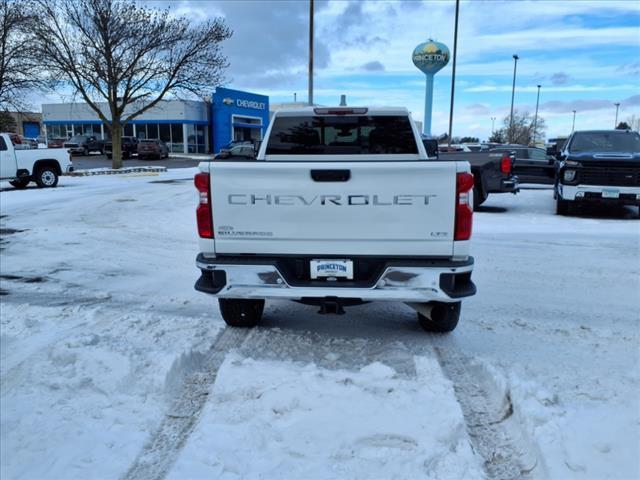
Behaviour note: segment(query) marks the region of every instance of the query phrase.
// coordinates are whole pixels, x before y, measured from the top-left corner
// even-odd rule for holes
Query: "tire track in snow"
[[[178,392],[174,401],[157,430],[146,444],[129,469],[123,476],[122,480],[142,480],[163,479],[171,469],[193,429],[208,399],[208,394],[217,376],[218,371],[229,351],[241,347],[252,335],[255,330],[225,328],[205,355],[202,366],[186,376]]]
[[[505,480],[525,478],[547,478],[546,470],[540,459],[540,454],[536,445],[527,435],[522,426],[518,423],[508,389],[501,388],[488,372],[462,353],[454,338],[445,336],[431,336],[431,342],[442,369],[446,376],[452,381],[456,397],[461,407],[469,435],[475,450],[484,460],[484,468],[488,478],[492,480]]]

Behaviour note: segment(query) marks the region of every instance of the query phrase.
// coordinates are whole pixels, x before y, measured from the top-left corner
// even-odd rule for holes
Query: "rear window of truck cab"
[[[351,116],[311,116],[276,116],[267,145],[266,154],[281,155],[293,154],[306,155],[321,155],[396,154],[418,154],[418,149],[408,116],[367,116],[363,115]]]

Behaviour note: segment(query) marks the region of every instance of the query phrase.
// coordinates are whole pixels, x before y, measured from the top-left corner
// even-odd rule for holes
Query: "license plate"
[[[602,194],[602,198],[619,198],[619,190],[615,189],[603,189]]]
[[[322,260],[311,260],[310,265],[310,273],[311,279],[325,278],[330,277],[353,279],[353,261],[349,260],[334,260],[324,259]]]

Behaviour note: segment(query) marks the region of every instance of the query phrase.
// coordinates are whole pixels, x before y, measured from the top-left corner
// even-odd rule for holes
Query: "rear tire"
[[[259,322],[263,313],[265,304],[265,300],[235,299],[218,299],[220,311],[225,322],[230,326],[244,328],[251,328],[256,326]]]
[[[559,215],[565,215],[563,216],[569,215],[570,211],[570,202],[566,200],[564,200],[558,196],[557,200],[556,201],[556,214]]]
[[[55,168],[51,166],[45,166],[41,167],[35,172],[34,179],[36,183],[39,188],[52,188],[57,186],[59,178],[57,172]]]
[[[17,189],[23,189],[27,187],[31,180],[30,178],[18,178],[18,179],[10,181],[10,185]]]
[[[422,328],[427,332],[442,333],[447,333],[453,331],[458,324],[461,310],[461,302],[449,303],[434,302],[431,312],[430,317],[417,313],[419,322]]]
[[[487,200],[488,194],[484,193],[481,187],[475,186],[474,185],[473,192],[473,199],[474,197],[473,204],[474,210],[475,210]]]

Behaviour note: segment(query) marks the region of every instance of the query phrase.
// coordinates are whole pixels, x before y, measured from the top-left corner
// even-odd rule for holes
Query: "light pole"
[[[576,114],[576,110],[573,110],[573,121],[572,128],[571,132],[573,133],[575,128],[575,122]]]
[[[490,117],[492,122],[492,130],[491,128],[492,136],[495,132],[494,123],[496,119],[496,117]]]
[[[514,104],[515,86],[516,76],[517,62],[519,58],[518,54],[514,54],[513,57],[514,61],[513,84],[512,89],[511,108],[508,139],[509,143],[513,142],[512,141],[513,131],[513,124]]]
[[[541,84],[537,85],[537,97],[535,113],[534,119],[532,143],[535,145],[536,140],[537,122],[538,111],[539,105],[540,92]]]
[[[616,106],[616,112],[614,125],[614,129],[617,127],[618,123],[618,114],[620,103],[618,102],[613,104]]]
[[[453,119],[454,97],[455,81],[456,69],[457,47],[458,29],[459,7],[459,0],[456,0],[455,18],[454,29],[454,46],[453,51],[452,74],[450,108],[449,128],[448,135],[448,144],[450,148],[452,141],[452,127]]]
[[[308,77],[308,102],[310,106],[313,105],[313,59],[314,55],[313,51],[314,43],[314,0],[310,0],[309,7],[309,54]]]

